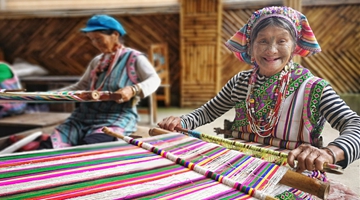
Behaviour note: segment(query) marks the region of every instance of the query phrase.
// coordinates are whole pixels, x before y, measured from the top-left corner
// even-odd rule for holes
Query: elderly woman
[[[351,163],[360,157],[360,117],[348,107],[345,103],[335,92],[328,82],[311,74],[309,70],[292,61],[293,55],[309,56],[321,51],[320,47],[305,16],[299,12],[287,7],[267,7],[253,13],[247,23],[232,37],[225,44],[235,55],[239,59],[252,65],[252,70],[240,72],[230,79],[218,94],[204,105],[190,113],[179,117],[170,116],[157,123],[159,127],[173,131],[175,127],[194,129],[205,124],[212,122],[230,109],[235,107],[236,114],[232,129],[240,132],[239,137],[243,139],[248,138],[255,142],[261,142],[282,148],[293,149],[288,155],[288,164],[294,168],[294,161],[298,160],[297,171],[301,172],[305,170],[323,170],[324,163],[336,163],[345,168]],[[325,119],[340,132],[340,136],[326,147],[318,148]]]
[[[124,46],[122,39],[126,32],[120,23],[112,17],[107,15],[95,15],[89,19],[85,28],[81,29],[100,52],[101,54],[93,58],[82,77],[76,84],[60,89],[62,91],[85,90],[111,91],[121,94],[122,98],[116,101],[92,102],[82,103],[75,109],[71,115],[63,124],[59,125],[51,135],[51,143],[48,141],[42,143],[40,148],[59,148],[84,144],[88,144],[112,141],[116,139],[104,133],[100,130],[105,126],[109,127],[114,131],[128,135],[136,131],[138,116],[136,105],[138,97],[145,97],[156,91],[160,84],[160,80],[154,68],[145,56],[138,51]]]

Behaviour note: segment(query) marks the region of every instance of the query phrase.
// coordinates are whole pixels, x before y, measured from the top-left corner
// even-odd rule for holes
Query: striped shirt
[[[360,158],[360,117],[353,111],[346,104],[336,93],[330,85],[327,85],[323,91],[320,104],[319,110],[321,114],[330,124],[334,128],[340,132],[340,136],[330,143],[331,145],[335,145],[343,150],[345,155],[345,160],[338,163],[340,165],[345,168],[354,161]],[[244,101],[247,95],[249,79],[253,70],[252,68],[251,70],[240,72],[230,79],[217,95],[201,107],[186,115],[181,116],[181,121],[184,127],[190,129],[194,129],[200,126],[204,125],[213,121],[234,107],[236,102]],[[267,79],[265,76],[257,75],[257,81],[255,85],[255,89],[259,88]]]

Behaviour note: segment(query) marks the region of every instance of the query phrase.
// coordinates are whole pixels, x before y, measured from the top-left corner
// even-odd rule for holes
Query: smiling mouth
[[[281,59],[279,58],[262,58],[266,61],[275,61]]]

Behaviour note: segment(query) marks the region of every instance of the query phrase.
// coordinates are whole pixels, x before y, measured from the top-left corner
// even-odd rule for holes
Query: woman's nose
[[[278,51],[277,46],[276,44],[270,43],[272,44],[268,44],[266,48],[266,52],[269,53],[276,53]]]

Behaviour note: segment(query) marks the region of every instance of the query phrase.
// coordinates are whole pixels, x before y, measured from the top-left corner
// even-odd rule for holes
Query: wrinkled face
[[[90,32],[86,33],[87,37],[91,40],[92,44],[103,53],[110,53],[115,51],[118,45],[119,46],[120,45],[119,40],[119,34],[115,31],[110,35],[105,34],[100,32],[94,31],[96,32]]]
[[[271,76],[281,71],[289,61],[291,57],[292,53],[294,49],[294,43],[290,34],[287,30],[279,27],[273,26],[269,26],[259,31],[259,32],[256,38],[253,42],[252,55],[256,62],[259,66],[259,73],[266,76]]]

